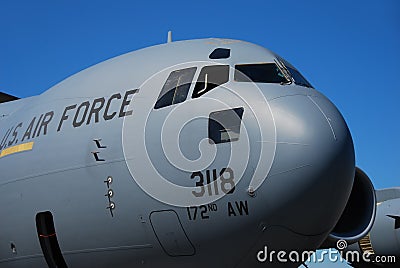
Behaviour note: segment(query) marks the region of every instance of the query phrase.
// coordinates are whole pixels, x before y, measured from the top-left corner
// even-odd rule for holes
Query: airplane
[[[354,267],[366,268],[383,267],[398,267],[398,263],[394,262],[388,262],[388,256],[396,256],[398,261],[400,245],[400,187],[395,187],[376,191],[377,205],[377,212],[375,222],[368,235],[358,241],[359,242],[348,246],[343,252],[359,252],[361,257],[363,253],[372,256],[365,262],[362,257],[357,261],[349,263]],[[381,258],[386,261],[386,263],[382,263]]]
[[[356,166],[352,136],[343,117],[330,100],[315,89],[296,68],[280,56],[265,48],[245,41],[215,38],[173,41],[170,34],[166,43],[134,51],[92,66],[62,81],[39,95],[21,99],[4,93],[0,94],[0,214],[0,267],[207,267],[299,267],[307,260],[288,258],[276,253],[280,251],[302,253],[335,246],[338,241],[357,247],[360,252],[366,248],[362,242],[369,238],[375,253],[400,255],[399,200],[398,189],[378,191],[377,195],[369,177]]]

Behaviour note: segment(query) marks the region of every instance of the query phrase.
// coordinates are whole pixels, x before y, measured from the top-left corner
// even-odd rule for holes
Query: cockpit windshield
[[[212,65],[203,67],[199,75],[198,81],[196,83],[192,96],[192,98],[196,98],[212,90],[213,89],[226,83],[229,81],[229,65]]]
[[[157,109],[183,102],[186,98],[193,79],[195,73],[197,68],[194,67],[178,70],[171,72],[162,89],[160,93],[154,108]]]
[[[238,82],[245,82],[266,83],[284,83],[288,82],[284,75],[275,63],[263,63],[261,64],[245,64],[235,65],[234,80]]]
[[[294,83],[298,85],[307,87],[312,88],[312,85],[303,77],[299,71],[293,68],[289,67],[286,68],[289,70],[289,71],[294,80]]]
[[[279,67],[277,63],[269,63],[247,64],[243,64],[235,65],[235,69],[234,80],[237,82],[247,82],[264,83],[268,83],[289,84],[293,82],[297,85],[308,87],[312,87],[310,83],[301,75],[299,71],[292,67],[286,66],[281,62],[279,62]]]

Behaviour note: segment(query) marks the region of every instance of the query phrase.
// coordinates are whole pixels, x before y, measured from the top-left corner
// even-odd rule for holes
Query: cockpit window
[[[198,81],[196,83],[192,96],[192,98],[196,98],[225,83],[229,81],[229,65],[214,65],[208,66],[203,67],[199,75]]]
[[[238,82],[244,82],[267,83],[272,83],[289,84],[293,82],[298,85],[312,88],[311,84],[301,75],[299,71],[292,67],[287,66],[282,63],[284,62],[278,61],[279,66],[275,63],[249,64],[241,64],[235,66],[235,71],[234,80]]]
[[[294,83],[298,85],[307,87],[312,88],[312,85],[301,75],[299,71],[293,68],[289,67],[286,68],[289,70],[289,71],[294,80]]]
[[[284,75],[279,68],[275,63],[264,63],[260,64],[245,64],[235,65],[234,80],[238,82],[245,82],[266,83],[286,83],[288,82]]]
[[[210,59],[225,59],[230,57],[230,49],[224,48],[216,48],[209,56]]]
[[[236,141],[239,140],[240,134],[241,123],[243,115],[244,109],[242,106],[237,108],[219,111],[214,112],[210,113],[209,118],[208,132],[210,141],[214,142],[216,144]]]
[[[157,109],[178,103],[183,102],[186,98],[195,73],[197,68],[194,67],[178,70],[171,72],[161,91],[157,101],[154,108]]]

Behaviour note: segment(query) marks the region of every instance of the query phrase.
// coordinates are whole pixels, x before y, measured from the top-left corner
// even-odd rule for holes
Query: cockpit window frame
[[[170,73],[163,86],[158,97],[154,107],[155,110],[174,105],[180,103],[184,102],[187,98],[189,91],[194,80],[194,77],[197,71],[197,67],[196,66],[175,70]],[[183,81],[180,80],[183,79]]]
[[[236,108],[226,109],[224,110],[214,111],[209,114],[208,125],[208,133],[209,143],[212,144],[231,143],[240,140],[240,132],[244,111],[244,107],[238,107]]]
[[[294,81],[295,84],[301,86],[303,86],[309,88],[313,88],[313,87],[309,81],[295,68],[291,66],[287,66],[286,68],[287,68]]]
[[[260,83],[275,84],[288,85],[293,83],[300,86],[311,88],[314,88],[301,73],[295,68],[291,65],[281,59],[279,59],[272,62],[256,63],[236,64],[234,71],[234,82],[247,82]],[[259,67],[264,67],[266,73],[270,76],[265,76],[259,73],[263,70]],[[273,76],[273,69],[275,69],[277,75]],[[249,70],[246,70],[242,67],[249,67]],[[270,68],[274,66],[276,68]]]
[[[230,78],[230,65],[226,64],[214,64],[212,65],[207,65],[202,67],[198,76],[197,81],[193,90],[192,95],[193,99],[197,98],[211,91],[216,88],[229,82]]]

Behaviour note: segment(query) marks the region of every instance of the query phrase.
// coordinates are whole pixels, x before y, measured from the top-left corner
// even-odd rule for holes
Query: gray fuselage
[[[46,267],[42,242],[55,237],[67,267],[222,267],[248,267],[265,264],[256,259],[257,253],[266,246],[271,250],[316,250],[339,221],[351,191],[355,168],[353,143],[345,121],[332,103],[315,89],[299,84],[297,80],[273,83],[242,81],[235,74],[240,64],[281,64],[294,69],[291,65],[267,49],[246,42],[222,39],[205,39],[168,43],[136,51],[105,61],[68,78],[38,96],[0,104],[0,136],[1,142],[0,173],[0,267]],[[183,76],[179,76],[172,101],[155,106],[168,79],[183,73],[182,69],[194,78],[188,82],[187,92],[177,100]],[[52,213],[55,234],[41,235],[36,220],[45,212]],[[212,72],[202,71],[206,66],[227,66],[228,81],[219,82]],[[230,50],[230,54],[210,59],[210,53],[219,48]],[[194,92],[197,84],[202,85],[207,92]],[[289,263],[273,264],[288,267]]]

